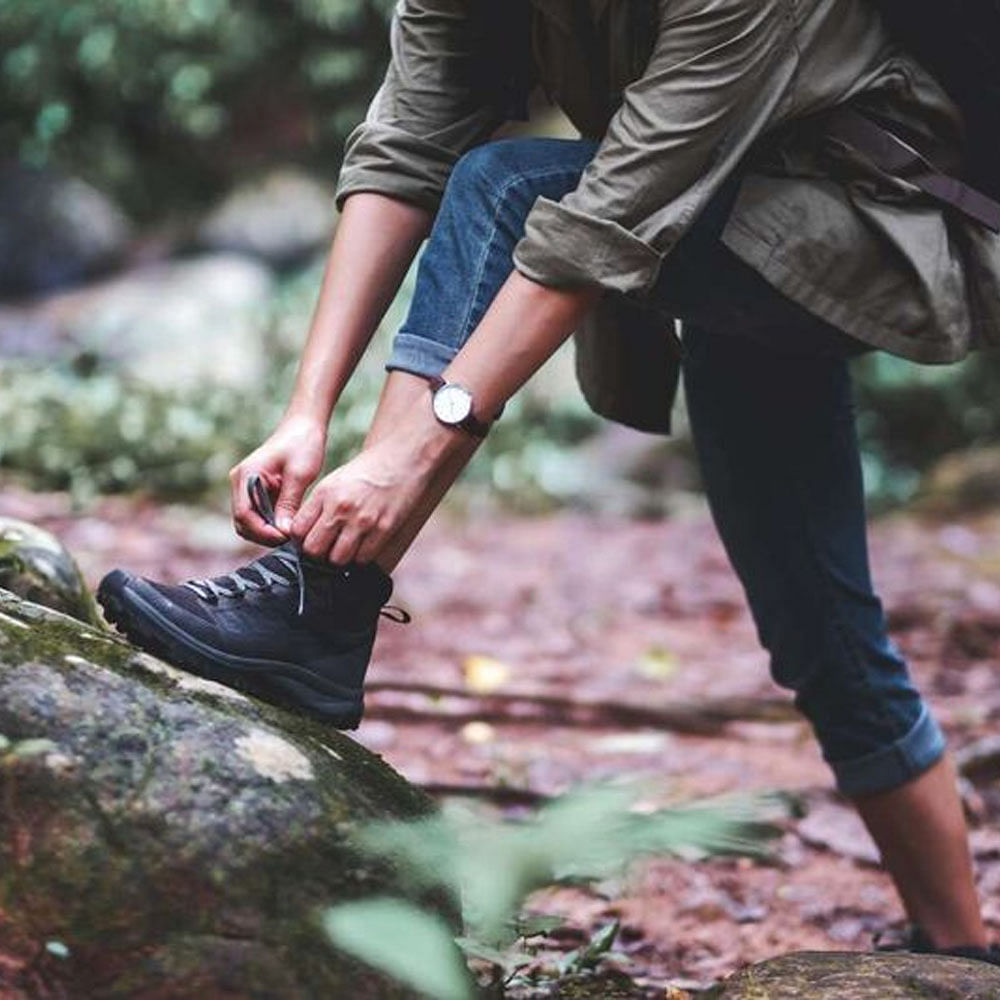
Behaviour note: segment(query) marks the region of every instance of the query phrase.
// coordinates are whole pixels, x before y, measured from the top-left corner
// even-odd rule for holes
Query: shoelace
[[[301,549],[297,542],[289,541],[289,548],[274,551],[263,558],[221,577],[190,580],[182,584],[204,600],[216,600],[220,597],[240,597],[248,591],[259,591],[269,589],[273,586],[292,586],[292,580],[274,572],[264,564],[263,560],[270,558],[292,570],[298,590],[297,616],[304,614],[306,588]],[[267,490],[260,475],[252,475],[247,482],[248,495],[252,506],[265,522],[277,530],[276,516]],[[378,612],[396,623],[407,624],[412,620],[410,614],[398,606],[387,606]],[[350,575],[350,570],[343,570],[345,577]]]
[[[291,586],[293,580],[271,570],[263,561],[269,558],[292,570],[298,589],[298,599],[297,616],[304,614],[306,586],[301,561],[301,551],[296,543],[289,543],[293,547],[275,551],[264,557],[221,577],[194,579],[182,584],[204,600],[216,600],[221,597],[240,597],[249,591],[260,591],[269,589],[273,586]],[[252,475],[247,482],[249,499],[255,511],[271,526],[277,529],[275,513],[268,493],[260,476]]]

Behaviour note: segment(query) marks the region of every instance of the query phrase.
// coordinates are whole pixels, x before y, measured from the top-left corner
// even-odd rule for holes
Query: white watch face
[[[455,384],[446,384],[436,391],[433,397],[433,407],[435,415],[441,422],[452,425],[461,423],[472,411],[472,398],[470,393],[462,386]]]

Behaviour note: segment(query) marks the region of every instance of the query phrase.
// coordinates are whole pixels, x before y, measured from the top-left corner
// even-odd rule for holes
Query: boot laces
[[[297,585],[298,593],[297,616],[304,614],[306,590],[301,551],[297,543],[291,541],[287,547],[276,551],[228,574],[214,578],[195,579],[182,584],[204,600],[217,601],[220,597],[241,598],[249,591],[269,590],[273,586],[290,586],[293,578]],[[248,479],[247,486],[250,502],[256,512],[272,527],[277,528],[275,513],[267,490],[260,476],[253,475]],[[274,572],[265,563],[269,558],[292,570],[292,579]]]
[[[261,560],[255,561],[228,574],[213,578],[194,579],[181,584],[205,600],[215,601],[221,597],[238,598],[250,591],[268,590],[273,586],[291,586],[293,578],[298,580],[301,572],[300,562],[296,554],[290,551],[277,551],[266,557],[276,561],[293,572],[294,577],[287,577],[275,572]],[[302,596],[304,589],[299,581],[300,603],[299,614],[302,613]]]
[[[247,592],[269,590],[273,586],[287,587],[295,583],[298,591],[297,615],[302,616],[305,610],[306,588],[301,548],[297,542],[289,541],[286,546],[228,574],[213,578],[193,579],[182,584],[204,600],[216,601],[221,597],[242,598]],[[277,530],[276,516],[268,492],[259,474],[248,478],[247,486],[251,505],[266,523]],[[386,605],[378,614],[405,625],[411,621],[410,614],[397,606]],[[291,577],[276,573],[266,565],[267,560],[272,560],[291,571]],[[342,572],[348,578],[352,572],[348,569]]]

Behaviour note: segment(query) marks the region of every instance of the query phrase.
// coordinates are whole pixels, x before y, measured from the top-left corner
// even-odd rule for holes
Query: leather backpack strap
[[[893,132],[853,109],[841,107],[830,114],[826,130],[827,134],[865,155],[882,171],[906,181],[944,205],[952,207],[970,219],[1000,234],[1000,203],[958,179],[939,170],[920,152]]]

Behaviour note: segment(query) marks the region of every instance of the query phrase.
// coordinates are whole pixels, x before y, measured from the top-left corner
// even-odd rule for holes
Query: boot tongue
[[[257,567],[261,567],[273,574],[277,575],[290,582],[296,580],[296,573],[290,558],[283,558],[275,553],[270,553],[250,563],[239,570],[241,576],[258,584],[266,583],[266,577],[258,571]]]
[[[214,582],[222,586],[231,586],[232,577],[238,576],[259,586],[267,583],[266,574],[261,572],[259,567],[290,582],[296,581],[297,577],[295,566],[297,556],[291,544],[286,544],[228,574],[213,579]]]

